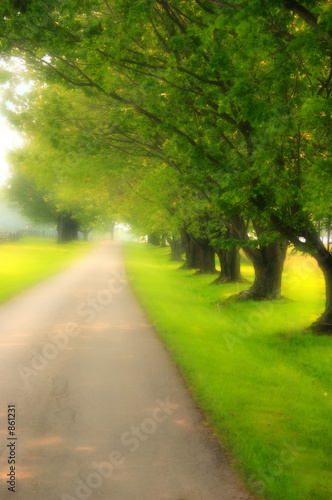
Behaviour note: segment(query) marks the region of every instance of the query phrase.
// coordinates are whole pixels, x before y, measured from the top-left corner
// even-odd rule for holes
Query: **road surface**
[[[24,500],[249,500],[249,496],[229,466],[202,414],[196,407],[182,379],[129,286],[124,271],[121,244],[107,242],[98,246],[89,254],[66,270],[26,291],[0,307],[0,473],[0,499]]]

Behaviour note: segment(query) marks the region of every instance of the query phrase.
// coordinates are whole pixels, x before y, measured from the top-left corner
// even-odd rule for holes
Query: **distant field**
[[[156,248],[146,244],[126,244],[126,257],[128,274],[140,300],[179,367],[199,404],[205,411],[223,446],[229,453],[235,468],[239,471],[248,487],[259,498],[271,500],[332,500],[331,446],[332,438],[332,338],[315,336],[303,330],[320,315],[324,307],[324,285],[321,273],[312,259],[295,254],[287,258],[283,280],[283,300],[271,302],[230,303],[226,306],[221,302],[234,293],[247,288],[250,284],[210,285],[214,276],[195,276],[192,271],[179,270],[179,264],[169,261],[169,249]],[[242,272],[252,282],[253,272],[251,264],[243,258]]]
[[[0,245],[0,303],[4,302],[16,294],[62,269],[72,261],[89,250],[94,244],[90,242],[72,242],[65,245],[58,245],[55,240],[35,238],[23,238],[17,242],[10,244],[6,244]]]

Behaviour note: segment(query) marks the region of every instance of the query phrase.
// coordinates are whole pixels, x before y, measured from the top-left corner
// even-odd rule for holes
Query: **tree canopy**
[[[332,56],[332,9],[329,1],[295,0],[222,2],[213,0],[142,0],[138,2],[96,0],[47,2],[8,1],[3,3],[0,22],[1,46],[4,53],[22,57],[36,80],[47,84],[19,115],[29,135],[38,137],[38,146],[31,145],[30,169],[37,185],[52,185],[58,204],[63,197],[74,202],[73,189],[87,205],[112,194],[119,212],[139,226],[164,227],[175,233],[190,227],[193,238],[206,237],[219,248],[241,245],[255,264],[257,282],[250,292],[253,298],[277,298],[280,294],[280,280],[287,241],[316,257],[327,282],[327,308],[319,324],[329,329],[332,324],[332,258],[319,237],[317,222],[332,215],[329,192],[332,182],[330,131],[331,127]],[[273,273],[280,276],[267,286],[263,286]],[[98,208],[106,212],[107,202]]]

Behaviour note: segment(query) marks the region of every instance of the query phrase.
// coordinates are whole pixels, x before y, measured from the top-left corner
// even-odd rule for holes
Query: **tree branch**
[[[295,0],[283,0],[283,4],[284,8],[291,11],[295,13],[301,17],[306,23],[315,28],[319,27],[318,26],[318,22],[316,16],[310,12],[310,11],[300,4]]]
[[[244,8],[244,7],[238,4],[236,4],[225,2],[221,2],[217,0],[206,0],[208,3],[219,6],[229,9],[243,10]]]

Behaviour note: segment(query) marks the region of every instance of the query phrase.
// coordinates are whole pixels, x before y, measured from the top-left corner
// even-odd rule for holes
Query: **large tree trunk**
[[[303,217],[303,227],[294,228],[286,224],[274,214],[271,218],[271,220],[277,230],[292,242],[298,251],[305,251],[314,257],[323,273],[325,280],[326,299],[325,310],[321,316],[311,325],[312,329],[317,333],[332,335],[332,256],[323,243],[317,230],[309,220]],[[304,237],[305,242],[302,241]]]
[[[182,255],[183,249],[182,241],[183,240],[172,237],[171,237],[167,240],[170,246],[171,250],[171,260],[176,261],[183,261]]]
[[[221,270],[219,276],[213,283],[217,284],[220,283],[243,282],[248,281],[242,278],[240,267],[240,247],[234,246],[228,249],[224,249],[214,248],[217,254],[219,259]]]
[[[59,214],[57,227],[58,235],[58,240],[57,238],[58,243],[66,243],[78,239],[78,235],[79,225],[77,221],[73,219],[71,215],[67,213]]]
[[[198,269],[197,274],[213,274],[217,273],[215,266],[215,251],[214,247],[210,244],[209,240],[201,238],[195,238],[188,233],[184,230],[181,230],[181,236],[183,241],[186,254],[186,261],[182,268],[187,269]]]
[[[325,310],[321,316],[318,319],[311,327],[318,332],[325,333],[332,335],[332,256],[328,251],[324,255],[318,258],[316,257],[318,264],[324,275],[325,281],[326,299]]]
[[[213,246],[210,244],[207,243],[203,244],[199,244],[199,250],[201,258],[200,259],[200,265],[199,269],[198,274],[213,274],[217,273],[215,266],[215,250]]]
[[[237,296],[241,299],[266,300],[273,300],[281,298],[281,291],[282,273],[288,245],[286,239],[285,241],[272,243],[255,249],[243,248],[244,252],[251,261],[254,267],[255,273],[255,279],[253,285],[247,290],[242,292]]]
[[[198,245],[191,237],[188,232],[183,229],[181,232],[181,236],[186,256],[186,261],[182,267],[185,269],[199,269],[200,267],[201,259],[200,250]]]
[[[251,299],[256,300],[272,300],[281,298],[281,287],[283,267],[287,252],[288,242],[286,238],[284,240],[255,248],[243,246],[243,250],[253,265],[255,273],[255,277],[253,285],[247,290],[240,293],[234,297],[243,300]],[[238,238],[242,240],[248,240],[247,226],[241,216],[232,216],[232,233]],[[264,234],[266,230],[259,225],[256,221],[252,221],[256,232],[257,236]]]
[[[240,246],[234,244],[232,247],[225,249],[219,247],[215,247],[215,250],[218,256],[220,264],[221,270],[218,278],[212,283],[219,284],[217,283],[240,282],[247,282],[247,280],[243,279],[241,274],[240,265]],[[237,239],[237,235],[234,231],[234,229],[230,227],[231,228],[223,228],[220,232],[220,238],[223,238],[225,240],[230,239]]]
[[[182,267],[184,269],[198,269],[198,274],[213,274],[217,272],[215,268],[215,251],[212,245],[209,244],[208,240],[193,238],[187,231],[183,230],[181,232],[182,243],[185,250],[186,256],[186,261]]]

